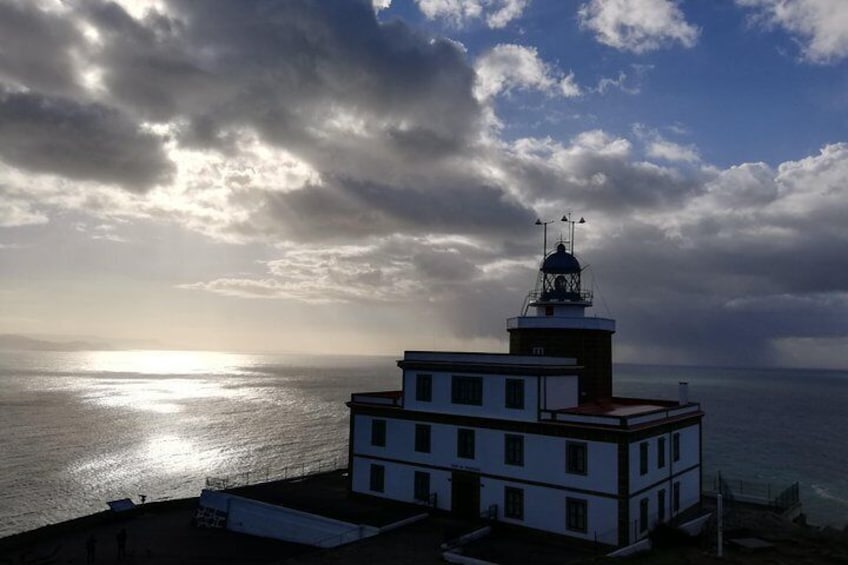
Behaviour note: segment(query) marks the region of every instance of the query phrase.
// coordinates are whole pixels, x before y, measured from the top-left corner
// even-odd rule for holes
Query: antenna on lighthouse
[[[572,212],[570,211],[560,219],[562,221],[568,223],[570,228],[570,252],[573,256],[574,252],[575,228],[575,224],[583,224],[587,222],[583,216],[578,220],[572,220],[571,217]]]

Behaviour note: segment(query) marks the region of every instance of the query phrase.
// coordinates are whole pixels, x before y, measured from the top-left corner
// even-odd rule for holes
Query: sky
[[[406,349],[506,351],[505,319],[518,315],[538,273],[543,235],[535,220],[548,221],[549,246],[568,233],[563,214],[586,218],[575,230],[575,249],[595,293],[594,314],[616,318],[615,358],[621,362],[848,368],[848,2],[843,0],[53,0],[0,0],[0,333],[47,337],[95,337],[122,344],[213,350],[400,355]]]

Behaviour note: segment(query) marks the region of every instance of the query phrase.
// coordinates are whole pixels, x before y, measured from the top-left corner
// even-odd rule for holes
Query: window
[[[672,456],[674,463],[680,460],[680,433],[674,433],[672,437],[672,450],[673,454]]]
[[[574,442],[568,441],[566,444],[566,469],[567,473],[585,475],[587,474],[587,444],[582,442]]]
[[[665,522],[666,502],[666,489],[660,489],[657,494],[658,516],[658,522]]]
[[[432,400],[432,377],[428,374],[416,374],[416,401],[429,402]]]
[[[473,429],[465,429],[461,428],[457,430],[457,457],[469,459],[474,459],[475,455],[475,433]]]
[[[505,464],[510,465],[523,466],[524,457],[523,456],[523,436],[518,435],[506,434],[505,437]]]
[[[664,468],[666,464],[666,455],[665,451],[666,449],[666,437],[659,437],[657,444],[657,454],[658,468]]]
[[[532,349],[532,354],[534,355],[543,356],[545,351],[543,346],[533,346]]]
[[[649,446],[648,442],[642,442],[640,445],[640,475],[645,475],[648,471],[648,452]]]
[[[430,425],[422,424],[416,424],[415,429],[415,451],[419,452],[428,453],[430,452],[430,443],[431,429]]]
[[[456,404],[477,405],[482,405],[482,379],[479,377],[471,377],[453,376],[452,381],[452,403]]]
[[[376,492],[384,492],[385,475],[385,469],[383,465],[372,464],[370,467],[370,490]]]
[[[505,392],[505,404],[506,408],[519,409],[524,409],[524,381],[520,379],[506,379]]]
[[[430,495],[430,473],[418,471],[414,472],[414,499],[421,501],[429,501]]]
[[[523,490],[524,489],[506,486],[504,490],[504,517],[520,520],[523,520]]]
[[[386,420],[374,419],[371,422],[371,445],[384,447],[386,444]]]
[[[639,529],[642,534],[648,530],[648,524],[649,502],[648,498],[644,498],[640,500],[640,512]]]
[[[673,511],[675,513],[679,512],[680,508],[680,482],[674,482],[673,485],[673,493],[672,497]]]
[[[566,498],[566,527],[568,531],[587,532],[587,501],[580,499]]]

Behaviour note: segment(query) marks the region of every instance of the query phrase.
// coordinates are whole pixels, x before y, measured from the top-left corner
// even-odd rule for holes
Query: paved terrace
[[[125,527],[127,534],[127,559],[122,563],[141,564],[278,564],[347,563],[373,565],[406,563],[417,564],[444,563],[442,544],[483,527],[482,521],[458,519],[442,512],[434,512],[428,518],[368,539],[333,549],[323,549],[218,530],[196,528],[192,524],[197,498],[146,504],[126,513],[104,512],[0,539],[0,565],[39,564],[86,564],[86,541],[91,534],[97,538],[96,564],[117,563],[116,533]],[[421,513],[424,507],[377,500],[366,497],[349,497],[346,490],[346,474],[338,471],[307,477],[233,489],[229,492],[353,522],[381,526]],[[563,540],[496,525],[490,536],[463,549],[467,554],[494,560],[505,565],[526,565],[528,555],[536,563],[564,563],[592,555],[569,547]]]

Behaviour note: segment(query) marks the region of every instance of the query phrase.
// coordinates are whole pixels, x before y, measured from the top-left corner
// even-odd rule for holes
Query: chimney
[[[679,386],[678,390],[679,394],[679,405],[685,405],[689,403],[688,392],[688,382],[679,382]]]

